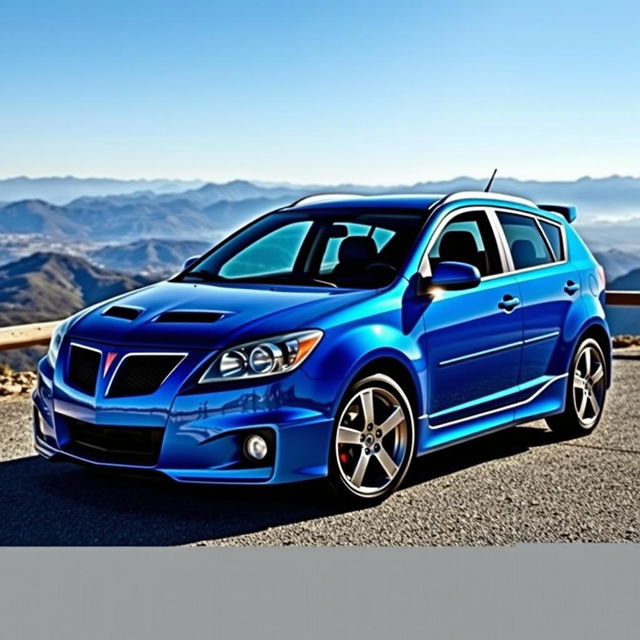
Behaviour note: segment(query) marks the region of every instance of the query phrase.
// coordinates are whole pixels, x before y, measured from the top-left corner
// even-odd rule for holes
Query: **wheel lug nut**
[[[364,442],[365,438],[365,436],[363,433],[360,437],[360,441],[363,442]]]
[[[375,434],[377,438],[380,438],[382,436],[382,432],[379,428],[377,431],[376,429],[376,434]]]
[[[373,425],[372,424],[368,424],[370,425],[367,425],[367,430],[370,431],[373,429]]]
[[[374,449],[375,452],[378,452],[380,450],[380,446],[379,444],[375,444]]]
[[[369,455],[370,454],[370,450],[369,448],[365,448],[365,454]]]

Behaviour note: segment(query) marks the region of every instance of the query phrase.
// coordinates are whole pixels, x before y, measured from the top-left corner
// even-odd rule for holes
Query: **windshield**
[[[240,231],[178,276],[181,281],[241,282],[303,285],[348,288],[377,288],[392,283],[408,256],[424,220],[423,214],[387,211],[381,212],[331,212],[323,210],[318,212],[274,213],[264,217]]]

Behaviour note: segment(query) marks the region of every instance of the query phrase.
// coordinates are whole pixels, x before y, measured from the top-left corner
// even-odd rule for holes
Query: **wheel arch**
[[[389,356],[379,356],[365,363],[351,375],[346,385],[345,390],[350,388],[358,381],[371,375],[376,374],[386,375],[398,383],[409,400],[414,416],[414,421],[417,427],[418,418],[422,409],[423,401],[420,393],[419,384],[407,365],[399,359]]]
[[[582,329],[575,346],[574,353],[582,341],[588,338],[592,338],[597,342],[603,351],[606,360],[608,365],[606,370],[607,380],[607,387],[609,387],[611,383],[612,372],[611,371],[612,349],[612,345],[610,336],[606,328],[599,323],[593,323]]]

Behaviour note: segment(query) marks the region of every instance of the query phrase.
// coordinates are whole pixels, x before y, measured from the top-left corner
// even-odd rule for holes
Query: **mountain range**
[[[126,274],[96,267],[83,258],[53,253],[37,253],[28,257],[0,267],[0,326],[28,323],[63,318],[83,308],[100,301],[148,284],[153,280],[149,277]],[[29,369],[34,366],[35,359],[44,352],[42,348],[10,351],[3,353],[2,360],[17,370]]]
[[[0,179],[0,200],[5,202],[28,199],[40,199],[57,204],[64,204],[74,199],[84,196],[99,196],[114,195],[144,191],[160,193],[167,192],[176,192],[199,187],[207,183],[201,180],[190,180],[154,179],[150,180],[140,179],[129,180],[105,178],[78,178],[73,176],[32,178],[24,176],[19,176],[4,179]]]
[[[487,180],[463,177],[442,181],[422,181],[412,185],[379,186],[350,184],[326,185],[297,185],[286,183],[275,184],[238,180],[220,184],[198,180],[187,181],[166,179],[146,180],[124,180],[101,178],[77,178],[70,176],[40,178],[19,177],[0,179],[0,202],[35,199],[63,205],[78,199],[89,198],[112,197],[129,202],[161,196],[164,200],[182,197],[205,206],[221,200],[234,201],[261,198],[273,199],[316,192],[375,193],[446,193],[459,190],[483,190]],[[640,216],[640,178],[616,175],[604,178],[584,177],[574,181],[542,181],[497,177],[493,185],[494,191],[527,197],[534,200],[576,205],[589,214]]]
[[[82,196],[62,205],[35,198],[19,200],[0,206],[0,234],[42,234],[58,240],[90,242],[130,242],[138,239],[157,238],[214,240],[217,235],[227,233],[263,212],[285,205],[313,191],[373,194],[391,192],[407,193],[418,192],[443,193],[459,190],[483,188],[485,182],[468,178],[458,178],[445,182],[425,182],[409,186],[379,187],[348,185],[316,187],[288,185],[271,186],[238,180],[223,184],[209,184],[173,192],[147,190],[100,196]],[[584,178],[575,182],[540,182],[497,179],[494,190],[528,197],[538,201],[575,204],[580,209],[577,224],[604,246],[593,246],[597,249],[623,248],[621,244],[640,243],[640,179],[615,176],[603,179]],[[0,201],[3,197],[2,188],[8,181],[0,181]],[[621,237],[621,242],[611,243],[610,236]],[[626,219],[614,224],[602,221]],[[628,227],[633,233],[622,232]]]
[[[95,264],[102,268],[113,270],[117,270],[139,274],[156,274],[165,276],[176,272],[187,258],[196,255],[200,255],[210,248],[211,244],[203,241],[150,239],[151,240],[139,240],[131,243],[118,245],[109,245],[88,253],[88,258]]]

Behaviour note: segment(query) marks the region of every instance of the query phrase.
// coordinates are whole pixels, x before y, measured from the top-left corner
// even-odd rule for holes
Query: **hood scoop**
[[[225,315],[221,313],[206,311],[168,311],[163,313],[155,319],[155,322],[166,323],[209,323],[218,321]]]
[[[102,315],[106,316],[113,317],[131,321],[135,320],[143,311],[141,308],[124,306],[114,305],[105,310]]]

